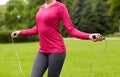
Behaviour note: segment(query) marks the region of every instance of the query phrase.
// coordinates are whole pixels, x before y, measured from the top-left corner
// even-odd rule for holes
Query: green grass
[[[65,40],[65,42],[67,49],[67,56],[62,70],[61,75],[60,77],[90,77],[90,63],[94,61],[100,57],[104,52],[105,45],[105,41],[99,42],[93,43],[95,42],[90,41],[76,40]],[[107,51],[106,49],[105,57],[101,60],[94,64],[92,70],[92,77],[120,77],[120,72],[119,74],[120,68],[120,40],[108,40]],[[11,44],[0,44],[0,77],[22,77],[22,76],[19,69],[18,62],[15,52],[15,50]],[[34,59],[37,53],[38,49],[38,42],[33,42],[29,43],[15,43],[15,46],[20,56],[21,64],[26,77],[30,77],[30,75]],[[45,77],[47,77],[46,73],[44,76]]]

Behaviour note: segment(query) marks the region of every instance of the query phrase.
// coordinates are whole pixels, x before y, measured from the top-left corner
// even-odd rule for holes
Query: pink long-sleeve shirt
[[[31,29],[23,30],[20,31],[20,35],[25,36],[38,34],[39,36],[39,43],[40,45],[39,52],[48,53],[65,53],[66,51],[66,50],[63,38],[62,37],[61,33],[59,29],[60,22],[62,19],[62,21],[64,25],[64,26],[69,34],[74,37],[81,39],[88,40],[89,38],[89,34],[87,33],[82,32],[76,29],[72,23],[70,19],[70,17],[66,7],[64,4],[57,1],[57,2],[47,8],[46,9],[44,5],[43,4],[40,8],[37,14],[36,15],[36,26]]]

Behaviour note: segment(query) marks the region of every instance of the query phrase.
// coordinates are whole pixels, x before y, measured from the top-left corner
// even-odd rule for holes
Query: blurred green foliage
[[[120,27],[120,0],[108,0],[107,4],[108,3],[110,7],[108,14],[109,12],[109,15],[113,17],[114,21],[114,26],[118,26],[117,27],[119,26]],[[119,28],[119,29],[120,29],[120,28]]]
[[[118,30],[119,29],[120,11],[120,1],[118,0],[63,0],[63,3],[67,6],[71,19],[73,23],[76,27],[79,30],[90,33],[96,33],[94,32],[100,33],[105,35],[112,34]],[[44,0],[34,0],[36,1],[30,0],[9,0],[9,2],[5,5],[0,6],[0,41],[1,43],[4,39],[8,40],[7,39],[9,40],[4,42],[6,42],[11,41],[7,38],[5,38],[10,35],[10,32],[21,29],[24,29],[31,28],[36,25],[35,17],[38,10],[39,10],[40,4],[41,6],[44,2]],[[68,37],[69,36],[64,27],[62,23],[61,24],[60,29],[64,37]],[[39,39],[35,37],[34,40],[38,40]],[[5,36],[5,37],[3,40],[2,38]],[[27,36],[26,38],[23,39],[27,39]],[[5,31],[5,35],[4,33]],[[7,36],[6,35],[7,33]]]

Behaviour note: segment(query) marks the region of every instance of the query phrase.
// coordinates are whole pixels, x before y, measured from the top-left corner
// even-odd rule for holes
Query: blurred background
[[[63,3],[66,4],[67,7],[72,21],[78,30],[79,30],[90,33],[100,33],[104,35],[110,35],[119,34],[120,30],[120,0],[63,0]],[[23,29],[32,28],[36,24],[35,20],[35,16],[37,12],[39,9],[40,5],[44,3],[45,0],[8,0],[0,0],[0,42],[4,43],[5,42],[9,42],[11,41],[10,34],[11,32],[16,30]],[[36,41],[39,39],[35,36],[32,36],[28,37],[21,37],[15,40],[18,41],[23,40],[24,42],[27,41]],[[69,36],[64,28],[62,22],[60,28],[60,29],[64,37],[68,37]]]
[[[90,74],[94,77],[120,77],[120,72],[119,74],[120,68],[120,0],[63,0],[63,2],[67,7],[72,21],[76,28],[79,30],[90,33],[99,33],[103,34],[106,38],[107,42],[105,40],[101,42],[94,42],[87,40],[89,41],[78,40],[70,38],[65,40],[65,43],[67,51],[66,61],[65,61],[63,69],[60,77],[91,77]],[[22,29],[26,29],[31,28],[36,25],[35,16],[36,14],[39,9],[40,5],[44,3],[45,0],[0,0],[0,77],[23,77],[21,73],[19,68],[17,56],[16,56],[15,52],[18,52],[19,56],[20,56],[21,66],[26,77],[30,77],[33,63],[37,52],[39,47],[38,41],[38,37],[36,36],[23,37],[21,36],[13,40],[16,42],[11,44],[11,38],[10,36],[11,32]],[[60,29],[64,37],[70,37],[66,31],[62,23],[60,25]],[[94,63],[92,69],[92,73],[90,73],[90,64],[94,61],[98,62]],[[45,73],[44,77],[47,77],[47,73]],[[102,59],[99,61],[96,60]],[[100,56],[105,56],[103,57]]]

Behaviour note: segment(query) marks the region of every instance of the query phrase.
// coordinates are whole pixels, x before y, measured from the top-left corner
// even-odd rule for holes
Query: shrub
[[[12,31],[10,30],[3,30],[1,31],[0,32],[0,43],[7,43],[11,42],[12,38],[11,40],[11,36],[10,36]],[[38,39],[38,37],[36,36],[20,36],[17,38],[13,40],[16,42],[31,42],[39,40]]]

